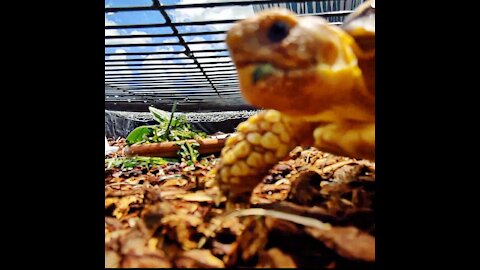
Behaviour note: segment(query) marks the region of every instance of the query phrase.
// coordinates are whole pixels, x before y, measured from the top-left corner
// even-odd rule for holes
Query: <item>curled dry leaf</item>
[[[125,230],[127,231],[116,238],[118,242],[121,246],[117,255],[122,256],[120,267],[125,268],[158,268],[171,267],[171,264],[165,256],[165,252],[149,244],[148,238],[145,234],[138,230]],[[117,257],[111,253],[106,252],[105,256],[106,256],[105,260],[111,265],[115,264]]]
[[[317,239],[323,242],[327,246],[335,250],[339,255],[349,259],[371,262],[375,262],[375,238],[369,234],[361,231],[354,227],[334,227],[330,230],[320,230],[313,228],[306,228],[305,231]]]
[[[357,179],[358,179],[365,167],[364,165],[356,164],[347,164],[338,169],[334,172],[332,177],[335,181],[340,182],[344,182],[344,183],[353,181]]]
[[[206,249],[194,249],[187,251],[183,252],[175,261],[175,265],[180,268],[196,268],[194,267],[203,268],[224,268],[225,266],[224,262],[218,258],[212,255],[211,251]]]
[[[177,195],[177,198],[181,199],[185,201],[194,202],[213,202],[213,198],[209,195],[202,191],[197,192],[193,193],[181,194]]]
[[[105,268],[119,268],[120,266],[121,259],[120,255],[117,254],[117,252],[110,250],[106,250],[105,253]]]
[[[185,179],[181,178],[173,178],[175,179],[171,179],[165,180],[163,184],[162,183],[162,187],[175,186],[184,186],[189,182]]]
[[[148,255],[144,256],[126,255],[123,259],[122,264],[122,268],[171,268],[172,264],[167,259],[155,256]]]
[[[217,241],[219,240],[214,240],[212,244],[212,250],[211,248],[213,255],[224,259],[222,259],[226,266],[226,267],[230,267],[234,265],[236,263],[238,256],[238,241],[237,243],[235,238],[234,242],[228,243],[224,243]]]
[[[127,196],[119,198],[106,198],[105,201],[105,208],[109,208],[113,203],[115,206],[115,210],[113,211],[113,215],[117,218],[119,219],[126,215],[129,211],[130,209],[130,205],[136,203],[142,203],[143,199],[143,195],[129,195],[131,196]]]
[[[131,185],[129,190],[117,190],[110,188],[105,188],[105,197],[123,197],[133,195],[140,195],[144,194],[145,190],[139,189],[131,189]]]
[[[290,191],[290,182],[286,183],[285,181],[280,180],[271,184],[260,183],[253,191],[253,195],[250,200],[251,204],[266,203],[271,203],[284,200],[286,199]]]
[[[303,171],[293,177],[291,190],[288,196],[288,199],[299,204],[304,205],[312,206],[316,202],[321,202],[323,199],[319,191],[319,187],[315,185],[316,182],[320,182],[322,178],[319,174],[313,171]]]

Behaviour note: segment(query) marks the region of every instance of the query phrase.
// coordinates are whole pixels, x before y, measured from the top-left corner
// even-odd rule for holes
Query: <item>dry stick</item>
[[[225,217],[228,218],[247,216],[268,216],[276,218],[293,222],[302,225],[315,228],[321,230],[331,230],[331,225],[327,223],[322,222],[316,219],[311,218],[298,215],[281,212],[279,211],[269,210],[261,208],[249,208],[251,209],[246,209],[230,213]]]
[[[268,216],[280,219],[285,220],[309,227],[312,227],[321,230],[329,230],[333,227],[330,224],[322,222],[316,219],[282,212],[278,211],[262,209],[263,208],[249,208],[251,209],[238,210],[231,213],[223,216],[223,218],[231,218],[249,216]],[[198,248],[201,248],[205,244],[207,239],[210,236],[204,236],[198,243]],[[211,231],[214,232],[223,224],[221,222],[215,226]]]

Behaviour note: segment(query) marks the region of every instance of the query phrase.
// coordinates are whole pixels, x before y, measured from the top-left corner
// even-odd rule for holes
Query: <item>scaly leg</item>
[[[226,140],[226,144],[221,153],[221,159],[217,169],[217,180],[222,192],[228,196],[227,208],[232,208],[231,204],[237,200],[242,207],[248,204],[248,199],[250,194],[253,189],[263,178],[271,167],[283,158],[306,137],[311,139],[312,128],[307,124],[297,124],[289,118],[274,110],[267,110],[253,116],[244,122],[238,125],[236,134]]]
[[[315,147],[322,151],[329,152],[333,154],[346,156],[354,158],[375,160],[375,123],[351,122],[342,122],[340,123],[331,123],[324,126],[317,127],[313,132],[314,142],[314,147]]]

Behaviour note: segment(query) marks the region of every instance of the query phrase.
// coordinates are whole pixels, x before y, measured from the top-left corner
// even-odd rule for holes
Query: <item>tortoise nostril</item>
[[[277,21],[272,24],[268,31],[267,36],[270,41],[275,42],[279,42],[289,35],[289,25],[286,23],[281,21]]]

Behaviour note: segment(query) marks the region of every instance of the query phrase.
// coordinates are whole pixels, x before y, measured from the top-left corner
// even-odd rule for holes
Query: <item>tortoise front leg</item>
[[[333,154],[347,156],[353,158],[375,160],[375,123],[353,122],[342,122],[340,123],[332,123],[315,128],[313,133],[314,141],[314,147],[315,147],[322,151],[328,152]]]
[[[267,173],[270,168],[280,160],[287,156],[290,151],[301,142],[301,137],[310,137],[311,132],[307,126],[296,124],[276,110],[267,110],[254,115],[237,126],[237,132],[231,137],[227,139],[226,144],[222,151],[219,165],[217,167],[217,181],[223,193],[227,195],[228,199],[227,203],[234,203],[237,199],[243,207],[248,203],[248,199],[251,192]]]

